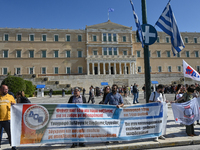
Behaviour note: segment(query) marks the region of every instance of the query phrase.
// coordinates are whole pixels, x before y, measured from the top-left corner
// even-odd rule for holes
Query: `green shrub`
[[[31,81],[29,81],[25,80],[26,88],[26,90],[24,91],[27,96],[28,94],[28,97],[32,97],[35,90],[35,85],[34,87]]]
[[[18,91],[25,91],[26,89],[26,87],[25,80],[19,77],[11,76],[9,76],[3,80],[1,84],[2,85],[7,85],[9,89],[9,91],[10,91],[14,93],[15,96]]]

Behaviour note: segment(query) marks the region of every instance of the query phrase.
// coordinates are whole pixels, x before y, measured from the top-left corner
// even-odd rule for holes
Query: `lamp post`
[[[151,92],[151,82],[150,67],[149,51],[149,47],[148,45],[144,45],[144,60],[145,76],[145,83],[146,99],[146,103],[150,102],[149,101],[149,99]],[[142,22],[143,24],[147,24],[147,20],[146,5],[146,0],[141,0],[142,8]]]

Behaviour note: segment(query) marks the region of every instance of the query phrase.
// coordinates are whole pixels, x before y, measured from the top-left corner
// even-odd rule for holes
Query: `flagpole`
[[[108,12],[108,21],[109,19],[109,10]]]

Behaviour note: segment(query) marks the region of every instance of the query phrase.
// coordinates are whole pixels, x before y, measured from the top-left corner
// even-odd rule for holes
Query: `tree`
[[[25,80],[26,87],[25,94],[26,95],[29,97],[32,97],[35,90],[35,86],[33,85],[31,81],[29,81]]]

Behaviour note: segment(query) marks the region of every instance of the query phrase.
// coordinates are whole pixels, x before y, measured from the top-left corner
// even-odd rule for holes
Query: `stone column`
[[[120,75],[122,74],[121,69],[121,62],[119,63]]]
[[[114,62],[114,74],[118,74],[116,72],[116,62]]]
[[[130,72],[129,74],[132,74],[132,63],[130,61],[130,70],[129,68]]]
[[[135,63],[133,63],[132,68],[133,74],[135,74]]]
[[[103,74],[105,75],[106,74],[105,69],[105,62],[103,62]]]
[[[126,63],[125,61],[125,70],[124,68],[125,73],[123,74],[127,74]]]
[[[94,76],[94,61],[92,64],[92,73]]]
[[[100,63],[98,63],[98,75],[100,75]]]
[[[109,75],[111,75],[111,71],[110,66],[111,68],[110,61],[109,64]]]
[[[87,75],[91,74],[90,73],[89,62],[87,62]]]

